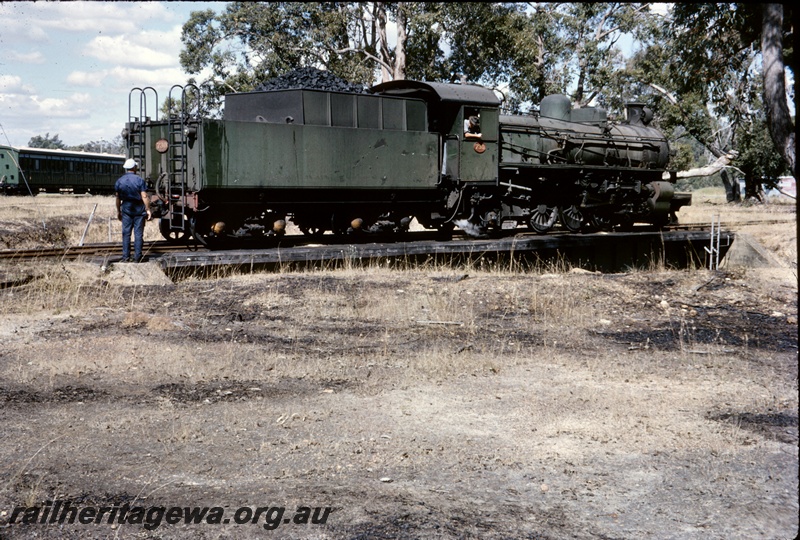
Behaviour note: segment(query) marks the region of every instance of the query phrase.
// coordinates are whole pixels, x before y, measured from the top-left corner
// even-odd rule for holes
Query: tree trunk
[[[786,99],[782,43],[783,9],[782,4],[763,4],[762,33],[761,43],[763,62],[764,92],[764,102],[767,113],[767,120],[771,137],[776,148],[788,164],[792,174],[795,175],[795,133]]]
[[[762,203],[766,201],[765,195],[762,184],[759,178],[756,178],[749,175],[745,177],[745,200],[762,202]]]
[[[740,185],[737,179],[730,177],[726,170],[722,170],[720,174],[726,193],[726,198],[727,202],[741,202],[741,192]]]
[[[376,11],[378,22],[378,39],[379,45],[378,56],[381,61],[381,82],[384,83],[392,80],[393,70],[388,67],[393,65],[392,59],[389,51],[386,26],[387,24],[387,15],[384,2],[378,2]]]
[[[399,3],[397,10],[397,42],[395,50],[394,80],[404,80],[406,77],[406,59],[407,29],[408,21],[406,13],[406,7],[403,3]]]

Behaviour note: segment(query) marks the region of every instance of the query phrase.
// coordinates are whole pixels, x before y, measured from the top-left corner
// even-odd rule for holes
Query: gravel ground
[[[170,282],[152,265],[117,265],[106,274],[90,263],[38,264],[22,271],[17,263],[0,271],[27,275],[0,290],[0,539],[111,538],[316,538],[756,539],[794,538],[798,531],[797,256],[778,268],[728,268],[723,271],[658,269],[601,275],[578,270],[517,272],[436,266],[402,271],[373,267],[302,273],[253,274]],[[85,523],[42,523],[43,512],[60,513],[66,503],[84,512]],[[174,507],[211,509],[197,523],[166,511]],[[749,231],[778,245],[780,224]],[[770,247],[779,259],[796,248]]]

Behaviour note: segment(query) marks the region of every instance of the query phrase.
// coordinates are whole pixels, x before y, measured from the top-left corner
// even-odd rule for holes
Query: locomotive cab
[[[468,106],[464,105],[461,110],[452,128],[451,135],[458,135],[458,127],[462,125],[460,141],[458,145],[458,156],[457,163],[459,167],[456,177],[465,182],[497,183],[498,133],[498,119],[499,113],[497,108]],[[470,127],[472,119],[474,127]]]
[[[499,138],[498,122],[500,100],[492,90],[477,85],[436,83],[407,80],[397,80],[374,86],[370,91],[384,95],[394,95],[420,98],[428,102],[429,120],[429,130],[439,135],[440,186],[444,199],[444,213],[436,212],[428,219],[417,216],[422,224],[430,228],[456,223],[467,230],[484,232],[486,228],[496,224],[500,203],[494,192],[498,182]],[[470,117],[477,121],[477,131],[470,132],[469,123]]]
[[[440,135],[441,174],[444,181],[458,185],[463,182],[478,182],[497,183],[498,132],[497,128],[500,101],[492,90],[477,85],[436,83],[405,80],[386,82],[373,87],[369,91],[378,94],[420,98],[428,102],[429,130]],[[471,117],[478,118],[480,123],[480,137],[467,136],[465,124]]]

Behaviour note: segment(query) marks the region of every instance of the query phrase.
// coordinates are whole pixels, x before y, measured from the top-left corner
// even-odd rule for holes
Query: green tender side
[[[435,189],[438,179],[438,135],[426,132],[398,131],[330,127],[303,125],[204,120],[200,136],[202,156],[190,151],[190,156],[204,160],[201,190],[205,188],[382,189]]]

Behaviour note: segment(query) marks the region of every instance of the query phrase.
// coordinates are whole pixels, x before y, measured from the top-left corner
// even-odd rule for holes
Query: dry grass
[[[660,269],[609,275],[580,272],[558,263],[525,272],[507,268],[430,266],[400,270],[352,261],[342,269],[188,278],[172,285],[123,286],[85,266],[55,263],[22,269],[38,279],[0,291],[0,396],[3,439],[15,442],[0,446],[0,511],[57,498],[83,498],[97,505],[131,496],[147,496],[147,504],[256,506],[268,502],[337,506],[336,517],[320,530],[285,527],[280,532],[287,538],[421,537],[680,538],[770,538],[791,536],[797,529],[797,282],[756,268],[722,273]],[[166,538],[257,538],[262,529],[159,528]],[[699,219],[719,208],[725,220],[757,219],[759,209],[702,203],[692,209]],[[82,536],[87,528],[13,527],[12,538]],[[791,253],[792,236],[776,234],[782,225],[764,225],[761,234],[777,236],[775,253]],[[134,538],[142,528],[93,526],[92,534]]]
[[[82,237],[85,244],[121,241],[121,223],[117,220],[117,216],[114,196],[101,196],[54,194],[41,194],[34,197],[0,197],[0,213],[3,217],[0,240],[0,249],[21,249],[37,247],[57,247],[78,245]],[[145,225],[145,240],[161,240],[156,220]]]
[[[704,188],[693,193],[693,205],[681,209],[679,213],[679,222],[687,224],[693,223],[710,224],[712,220],[719,219],[723,228],[752,235],[762,245],[787,262],[797,268],[797,227],[796,202],[786,197],[770,198],[768,204],[755,204],[751,203],[731,204],[726,202],[723,188]],[[742,226],[734,225],[741,222],[750,222],[754,224]]]

